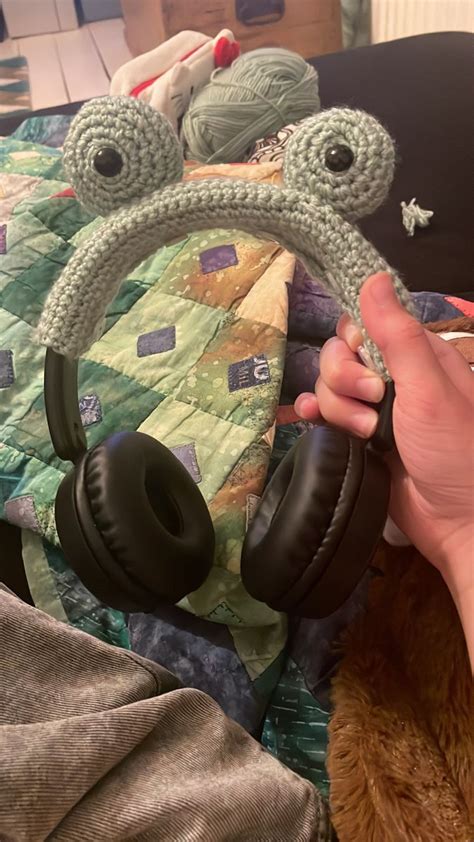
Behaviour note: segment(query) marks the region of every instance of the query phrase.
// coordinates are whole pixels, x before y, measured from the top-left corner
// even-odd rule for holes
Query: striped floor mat
[[[28,67],[26,58],[18,56],[0,61],[0,117],[3,117],[22,112],[27,112],[31,110],[31,104]]]

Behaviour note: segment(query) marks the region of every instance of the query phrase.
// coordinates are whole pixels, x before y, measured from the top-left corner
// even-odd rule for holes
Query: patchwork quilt
[[[52,615],[113,644],[132,648],[171,669],[184,683],[208,692],[236,719],[287,764],[327,789],[325,763],[327,723],[330,715],[329,682],[338,660],[336,642],[341,629],[364,606],[368,577],[345,606],[325,621],[305,621],[288,628],[286,617],[253,600],[244,590],[239,575],[240,551],[246,527],[270,474],[306,426],[297,420],[289,405],[300,390],[312,389],[319,370],[319,348],[333,332],[340,312],[333,302],[279,246],[235,231],[214,230],[194,235],[156,252],[128,277],[108,312],[105,333],[80,362],[79,406],[90,447],[118,429],[135,429],[150,433],[172,449],[187,468],[208,503],[217,535],[216,561],[205,584],[178,604],[150,614],[125,615],[97,601],[68,566],[59,547],[54,517],[54,499],[60,481],[70,466],[55,457],[48,435],[43,402],[43,349],[34,342],[35,327],[48,291],[75,249],[100,222],[80,206],[63,175],[60,148],[70,119],[61,117],[27,120],[13,136],[0,142],[0,516],[21,528],[25,569],[35,604]],[[189,166],[185,178],[202,178],[208,174],[279,182],[281,164],[271,161],[260,165]],[[417,295],[424,321],[458,315],[463,304],[434,294]]]
[[[204,586],[183,600],[181,608],[229,627],[238,655],[252,680],[259,678],[281,653],[286,639],[286,619],[249,596],[241,585],[239,566],[241,546],[252,505],[262,490],[270,455],[283,370],[287,322],[287,286],[294,272],[294,259],[273,243],[264,243],[251,236],[216,230],[189,237],[144,261],[125,282],[107,315],[106,332],[80,363],[79,407],[90,447],[120,428],[143,431],[161,440],[183,461],[208,503],[215,526],[217,544],[215,564]],[[24,551],[27,574],[35,601],[83,628],[121,645],[128,644],[125,618],[93,600],[68,568],[59,550],[54,514],[54,500],[59,483],[69,467],[54,454],[47,430],[43,396],[43,349],[34,343],[34,329],[48,291],[78,244],[100,223],[81,207],[63,178],[60,150],[14,137],[2,142],[2,219],[4,242],[0,281],[1,387],[0,431],[2,472],[1,499],[4,517],[24,530]],[[276,167],[259,168],[258,179],[273,180],[279,176]],[[187,177],[196,178],[208,175],[208,168],[195,168]],[[238,175],[257,174],[255,168],[243,166]]]

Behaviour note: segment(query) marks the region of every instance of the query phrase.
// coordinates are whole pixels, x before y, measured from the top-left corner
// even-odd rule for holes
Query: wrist
[[[474,590],[474,528],[470,523],[453,531],[449,539],[441,545],[436,565],[455,599],[461,596],[463,592]]]
[[[446,584],[455,603],[462,627],[466,643],[472,673],[474,678],[474,561],[472,542],[467,556],[461,553],[447,565],[445,571],[441,571]]]

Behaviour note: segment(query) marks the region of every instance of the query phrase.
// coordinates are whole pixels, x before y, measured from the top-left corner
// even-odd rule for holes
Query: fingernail
[[[377,403],[382,400],[384,393],[384,384],[380,377],[370,372],[369,372],[358,379],[356,385],[357,393],[359,397],[370,402]]]
[[[351,427],[357,434],[365,438],[371,437],[375,431],[378,421],[378,415],[374,410],[368,409],[367,410],[361,411],[351,416]]]
[[[354,324],[348,324],[346,336],[347,336],[347,343],[350,349],[355,352],[362,343],[363,339],[362,334],[359,328]]]
[[[391,276],[387,273],[380,273],[373,280],[370,285],[369,292],[374,302],[379,306],[386,306],[392,304],[395,298],[393,283]]]
[[[309,396],[301,397],[296,399],[294,406],[295,411],[301,418],[306,419],[315,413],[317,409],[317,401],[315,397]]]
[[[367,368],[367,369],[373,373],[376,373],[375,365],[368,352],[361,344],[356,350],[357,353],[361,360]]]

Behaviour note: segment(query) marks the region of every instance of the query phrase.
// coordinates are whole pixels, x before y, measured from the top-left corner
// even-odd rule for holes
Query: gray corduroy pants
[[[73,842],[101,842],[107,840],[168,840],[172,842],[236,840],[243,842],[293,842],[331,838],[326,808],[315,788],[280,764],[242,729],[226,717],[217,704],[198,690],[181,687],[177,679],[162,667],[124,650],[116,649],[55,620],[23,603],[0,585],[0,842],[36,842],[40,840],[67,840]]]

